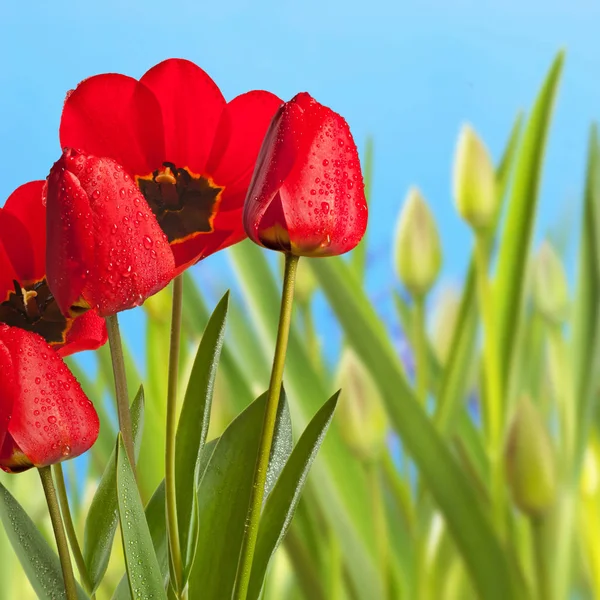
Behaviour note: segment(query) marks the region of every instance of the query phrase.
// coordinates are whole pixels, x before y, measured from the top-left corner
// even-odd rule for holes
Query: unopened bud
[[[339,385],[342,389],[342,396],[338,406],[337,417],[343,437],[352,450],[363,460],[368,461],[377,459],[385,448],[388,427],[387,416],[381,402],[377,387],[371,375],[363,364],[353,351],[346,349],[343,354],[339,369],[338,378]]]
[[[498,200],[495,170],[488,150],[470,125],[464,125],[460,133],[456,151],[453,177],[454,195],[457,208],[462,218],[472,227],[477,230],[486,230],[493,224],[498,208]]]
[[[398,276],[403,284],[412,296],[421,296],[427,294],[435,282],[440,271],[442,260],[441,244],[436,224],[433,215],[420,191],[416,187],[412,187],[409,191],[399,218],[395,244],[395,265]]]
[[[461,305],[461,296],[455,287],[447,287],[442,289],[436,299],[433,310],[433,324],[431,336],[431,343],[436,356],[441,365],[445,365],[451,351],[456,325],[459,317]]]
[[[545,240],[540,248],[533,266],[533,295],[536,308],[542,315],[546,319],[552,323],[559,324],[563,322],[567,316],[569,300],[568,295],[568,286],[564,269],[559,257],[550,243]]]
[[[547,428],[539,411],[528,397],[523,397],[519,404],[509,431],[505,456],[507,477],[513,500],[518,509],[530,517],[539,517],[551,508],[556,498],[557,489],[555,462],[552,444]]]

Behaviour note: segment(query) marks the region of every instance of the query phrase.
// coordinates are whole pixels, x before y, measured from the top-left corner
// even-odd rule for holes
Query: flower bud
[[[431,343],[436,356],[441,365],[445,365],[450,355],[456,326],[460,314],[461,302],[461,297],[459,291],[453,287],[450,286],[443,289],[436,299],[433,310],[433,318],[431,338]]]
[[[342,356],[337,379],[343,393],[337,413],[343,437],[354,453],[364,461],[376,460],[385,447],[388,426],[387,417],[374,381],[367,369],[352,350],[346,349]]]
[[[528,397],[523,397],[517,409],[509,431],[505,456],[506,462],[508,483],[511,490],[513,501],[520,511],[531,517],[539,517],[552,507],[556,499],[557,489],[555,462],[551,439],[541,415],[536,407]]]
[[[395,265],[397,273],[402,283],[413,296],[422,296],[428,293],[438,276],[442,261],[441,245],[434,217],[419,189],[412,187],[409,191],[399,219],[395,244]]]
[[[568,286],[564,269],[559,257],[550,243],[546,240],[540,247],[533,266],[533,295],[536,308],[546,320],[554,324],[561,324],[567,316],[568,306]]]
[[[282,106],[273,118],[262,145],[245,201],[243,219],[245,230],[252,241],[267,248],[300,256],[319,257],[339,255],[351,250],[359,243],[365,233],[368,212],[358,151],[347,123],[341,116],[315,100],[307,93],[300,93]]]
[[[472,227],[477,230],[485,230],[492,225],[498,209],[498,201],[495,171],[491,158],[487,149],[470,125],[464,125],[460,133],[456,150],[453,179],[455,201],[458,211],[463,219]]]

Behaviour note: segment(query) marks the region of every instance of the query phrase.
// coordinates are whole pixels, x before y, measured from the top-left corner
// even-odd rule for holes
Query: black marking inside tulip
[[[49,344],[54,345],[65,344],[66,334],[70,327],[72,320],[65,317],[61,312],[53,296],[48,287],[46,280],[42,279],[24,287],[14,280],[14,291],[10,291],[6,300],[0,304],[0,322],[36,333],[42,336]]]
[[[213,231],[213,223],[224,188],[216,185],[209,176],[192,174],[187,168],[177,168],[175,164],[169,162],[165,162],[162,169],[158,170],[147,176],[137,176],[136,180],[139,187],[170,243],[180,242],[199,233],[209,233]]]

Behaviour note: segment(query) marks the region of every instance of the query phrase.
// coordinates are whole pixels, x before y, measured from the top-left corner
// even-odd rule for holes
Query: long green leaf
[[[564,60],[564,53],[560,52],[555,59],[541,89],[526,127],[517,163],[515,177],[499,251],[497,277],[494,294],[497,309],[498,329],[501,346],[500,350],[501,372],[507,382],[522,312],[525,284],[525,273],[537,207],[544,155],[553,108]]]
[[[205,443],[209,425],[214,385],[225,333],[225,325],[228,311],[229,293],[226,293],[217,306],[207,325],[196,355],[180,416],[176,437],[176,487],[178,522],[180,534],[180,541],[186,566],[190,564],[188,544],[190,527],[192,521],[194,493],[198,484],[197,464]]]
[[[133,598],[150,598],[167,600],[167,596],[165,591],[159,563],[153,546],[151,534],[137,487],[136,480],[127,456],[122,438],[120,433],[118,437],[116,462],[117,468],[117,491],[119,514],[124,553],[130,588]]]
[[[83,553],[85,562],[94,591],[97,589],[107,569],[112,549],[114,537],[118,523],[118,510],[116,472],[116,447],[106,466],[89,509],[85,523]],[[132,426],[133,430],[136,459],[139,453],[143,428],[144,408],[144,392],[141,385],[131,408]]]
[[[332,397],[314,417],[300,438],[265,504],[261,517],[248,594],[248,598],[253,600],[259,597],[269,560],[286,534],[297,505],[309,471],[323,440],[332,418],[339,397],[339,392]]]
[[[21,506],[5,487],[0,482],[0,517],[7,536],[22,566],[25,573],[35,592],[40,600],[56,600],[65,598],[64,582],[59,558],[47,543],[33,522]],[[87,600],[87,596],[81,588],[77,585],[78,600]]]
[[[208,600],[218,600],[231,597],[237,571],[240,550],[245,528],[256,459],[266,403],[266,394],[263,394],[233,421],[219,439],[200,483],[198,495],[199,534],[194,562],[189,581],[190,597]],[[286,409],[280,411],[276,427],[276,439],[291,433],[281,416],[286,413]],[[267,480],[275,481],[279,474],[272,471]],[[276,442],[276,448],[283,448],[290,445]],[[280,405],[285,406],[285,398],[282,394]],[[282,461],[278,459],[277,464],[281,465]]]
[[[525,597],[524,590],[513,569],[504,549],[495,536],[487,516],[467,477],[415,398],[400,367],[396,352],[387,336],[385,329],[348,266],[341,259],[311,260],[311,266],[340,322],[348,339],[371,372],[379,386],[391,420],[413,458],[426,484],[442,513],[470,572],[471,577],[482,598],[502,600],[506,598],[516,599]]]

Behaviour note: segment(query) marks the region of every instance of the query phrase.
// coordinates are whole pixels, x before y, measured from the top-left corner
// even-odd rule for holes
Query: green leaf
[[[89,577],[95,592],[106,571],[109,562],[118,521],[118,508],[116,482],[116,448],[107,464],[89,509],[85,524],[83,554]],[[141,385],[131,408],[132,424],[136,454],[136,460],[139,452],[143,428],[144,408],[144,392]]]
[[[234,585],[246,522],[260,437],[262,430],[267,394],[263,394],[233,421],[218,440],[201,481],[198,492],[199,533],[196,554],[189,581],[190,597],[208,600],[218,600],[231,597]],[[276,448],[282,449],[281,437],[290,435],[286,427],[285,408],[279,411],[276,427],[275,442]],[[273,460],[271,461],[268,481],[276,480],[278,473],[272,471]],[[287,404],[282,391],[280,406]],[[271,454],[272,458],[281,451],[274,449]],[[283,462],[278,459],[276,464]]]
[[[575,397],[579,399],[577,409],[577,442],[576,459],[579,467],[587,442],[587,434],[591,423],[590,412],[593,407],[599,383],[600,369],[598,362],[600,354],[600,176],[600,150],[597,125],[593,125],[590,132],[581,243],[578,270],[578,286],[574,312],[573,339],[573,362],[575,377]],[[572,475],[577,476],[577,468]]]
[[[523,598],[525,594],[505,550],[495,535],[481,503],[466,475],[414,396],[399,363],[396,351],[387,336],[387,332],[364,293],[360,284],[342,259],[312,260],[311,265],[350,342],[371,372],[379,386],[392,423],[418,467],[423,479],[442,513],[464,559],[471,577],[481,597],[486,599]]]
[[[542,172],[543,160],[553,107],[564,60],[564,53],[560,52],[555,59],[541,89],[526,127],[517,162],[515,177],[506,217],[506,221],[499,249],[497,279],[494,288],[494,299],[496,303],[498,324],[498,337],[501,341],[500,356],[500,369],[505,381],[509,381],[511,363],[521,319],[525,285],[525,273],[535,218]]]
[[[163,581],[167,581],[169,572],[168,563],[168,549],[165,510],[165,486],[163,480],[151,498],[145,510],[146,518],[150,532],[155,553],[158,560]],[[127,574],[124,574],[113,596],[113,600],[131,600],[131,594]]]
[[[323,440],[332,418],[339,395],[338,391],[322,408],[315,416],[302,435],[290,456],[265,504],[261,517],[248,595],[249,600],[253,600],[259,597],[269,560],[281,542],[288,529],[309,471]]]
[[[19,560],[32,587],[40,600],[56,600],[65,598],[64,582],[59,558],[53,549],[49,546],[40,532],[21,506],[5,487],[0,482],[0,518],[2,522],[7,536]],[[78,600],[86,600],[88,597],[81,588],[77,585]]]
[[[116,464],[117,468],[117,492],[121,533],[130,589],[134,598],[153,598],[158,600],[167,598],[164,587],[162,574],[154,548],[150,531],[132,469],[129,463],[121,435],[118,435]]]
[[[205,443],[209,425],[214,384],[224,339],[229,297],[227,292],[217,306],[207,325],[195,358],[180,416],[176,437],[176,489],[178,520],[181,546],[185,565],[190,565],[190,553],[193,554],[193,549],[188,547],[190,525],[192,521],[194,493],[198,485],[198,477],[197,464]]]

